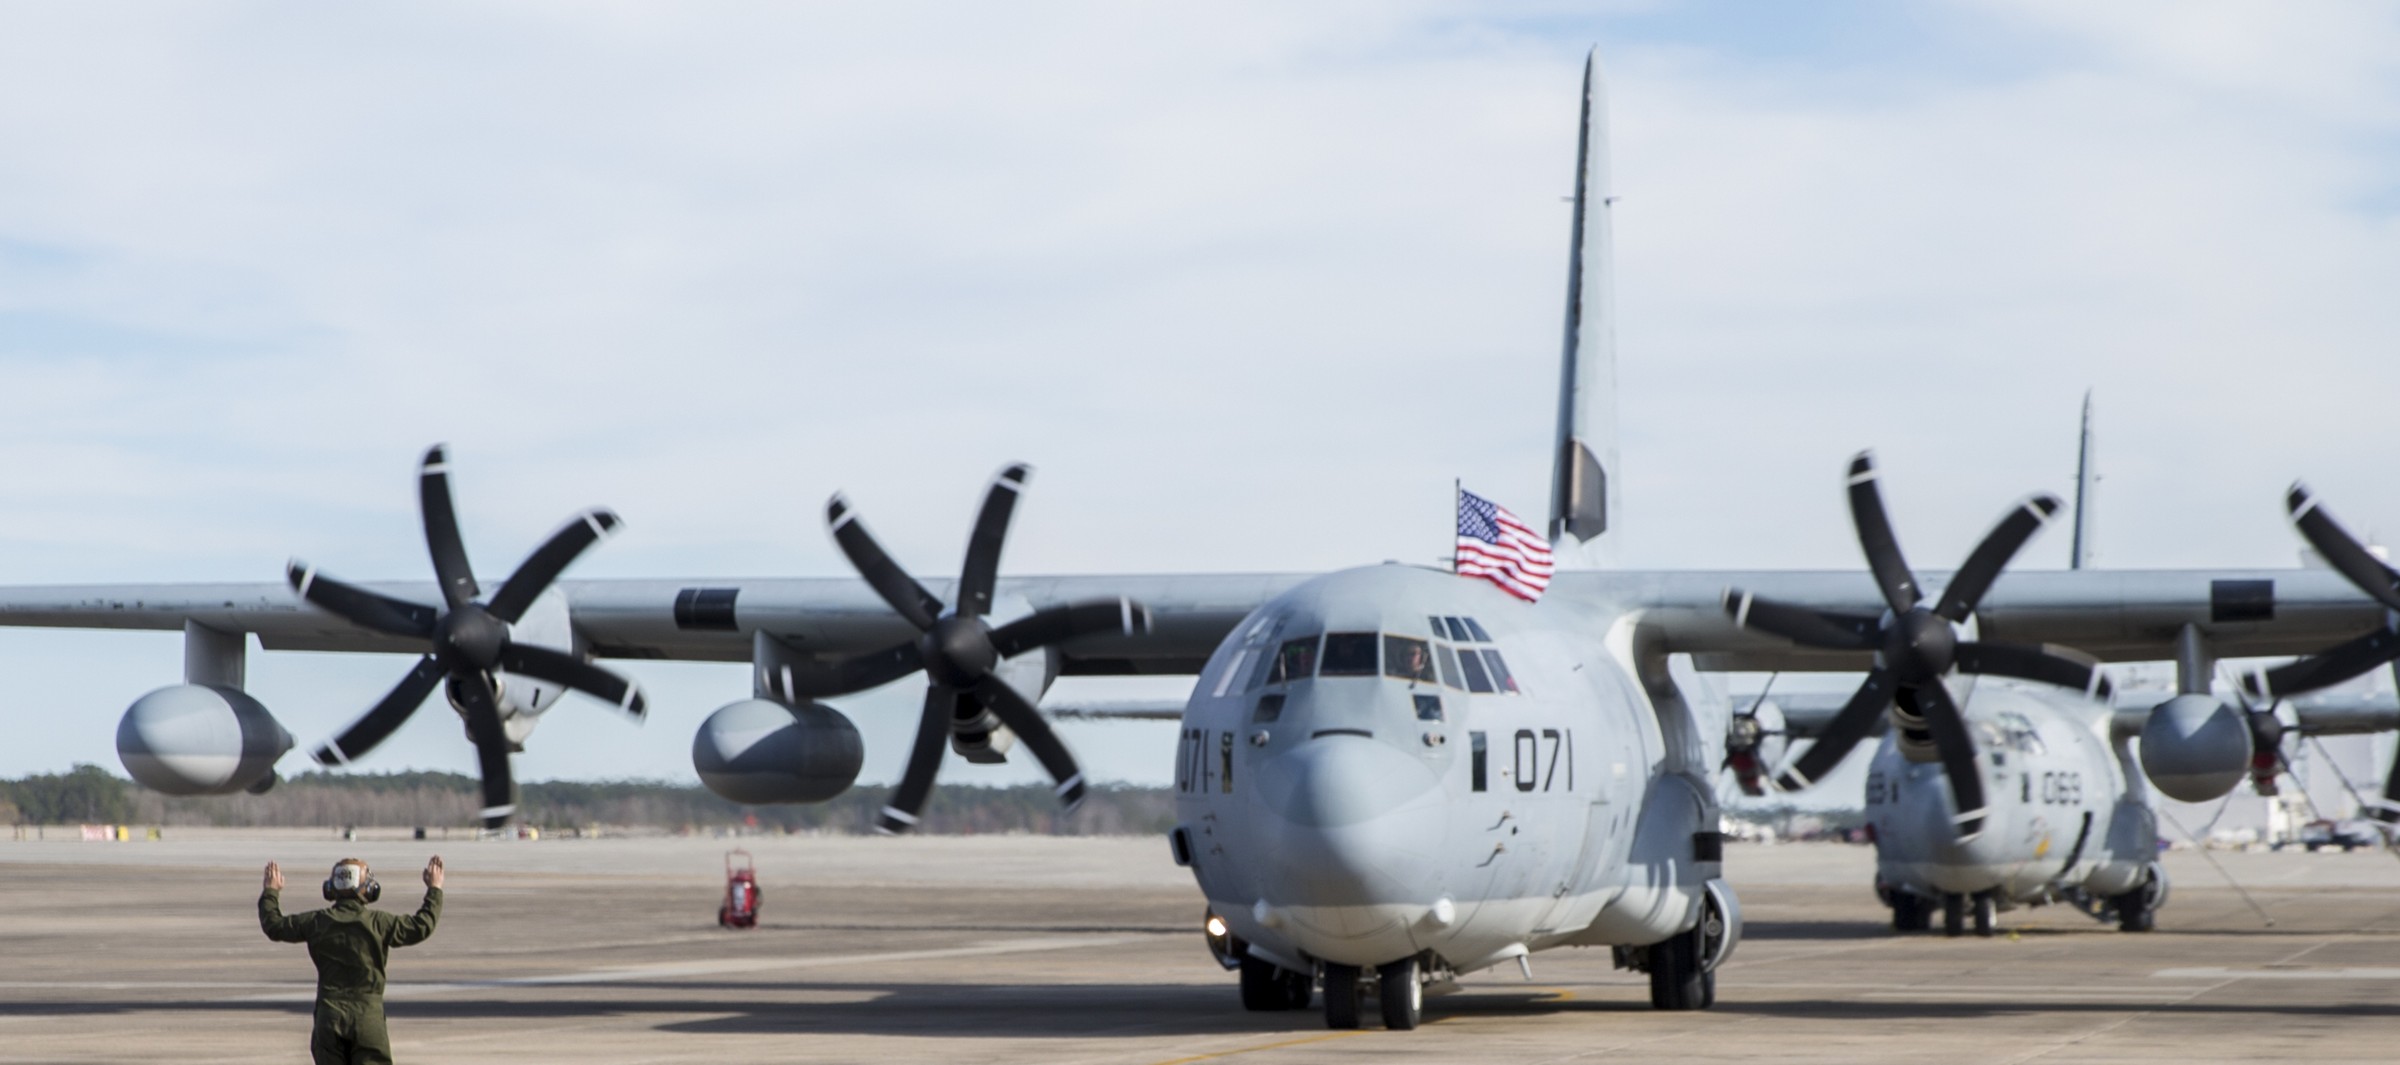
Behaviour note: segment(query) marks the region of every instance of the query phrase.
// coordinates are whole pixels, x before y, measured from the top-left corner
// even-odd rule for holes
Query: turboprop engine
[[[792,705],[756,698],[730,704],[713,713],[696,732],[692,752],[694,766],[707,789],[729,800],[745,804],[810,803],[827,801],[847,790],[855,780],[863,760],[863,744],[855,726],[840,711],[812,701]]]
[[[2182,802],[2208,802],[2226,795],[2249,772],[2253,751],[2252,725],[2243,714],[2207,695],[2186,693],[2154,707],[2143,724],[2139,757],[2145,775],[2162,793]]]
[[[136,781],[153,790],[177,796],[230,794],[243,791],[263,792],[274,784],[273,765],[294,746],[294,739],[259,702],[237,688],[214,685],[182,684],[159,689],[137,699],[122,716],[117,734],[117,747],[123,766]]]

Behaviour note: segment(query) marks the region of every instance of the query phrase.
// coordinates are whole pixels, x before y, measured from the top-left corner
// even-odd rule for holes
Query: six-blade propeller
[[[1866,560],[1889,608],[1881,617],[1829,612],[1770,600],[1729,587],[1722,603],[1737,624],[1779,635],[1808,647],[1874,652],[1873,666],[1857,692],[1777,783],[1786,790],[1804,787],[1836,766],[1889,709],[1904,745],[1931,746],[1941,762],[1953,800],[1955,833],[1962,842],[1980,833],[1987,810],[1971,734],[1945,679],[1953,672],[2009,676],[2061,685],[2106,700],[2111,685],[2094,665],[2051,648],[1962,639],[1960,630],[2004,567],[2061,506],[2055,497],[2040,494],[2011,509],[1976,548],[1930,608],[1926,605],[1917,580],[1903,558],[1884,507],[1871,453],[1861,453],[1851,463],[1848,480],[1849,507]]]
[[[617,674],[560,650],[512,641],[511,628],[572,561],[620,523],[616,515],[604,509],[588,510],[570,521],[524,561],[488,601],[482,601],[459,532],[448,481],[445,449],[438,444],[427,452],[420,467],[419,496],[425,536],[444,603],[437,607],[394,598],[329,578],[296,559],[288,568],[289,582],[303,599],[364,628],[425,641],[429,648],[412,670],[373,708],[313,755],[323,765],[345,764],[366,753],[396,730],[444,680],[480,756],[484,826],[496,830],[516,811],[508,741],[494,675],[505,672],[547,681],[614,705],[638,719],[646,710],[640,689]]]
[[[2281,698],[2333,686],[2400,659],[2400,574],[2372,553],[2335,520],[2303,483],[2295,483],[2286,495],[2288,514],[2296,529],[2325,562],[2360,591],[2386,608],[2383,624],[2365,634],[2327,650],[2276,668],[2253,672],[2242,679],[2246,695],[2271,704]],[[2372,817],[2388,823],[2400,822],[2400,751],[2396,751],[2386,777],[2380,807],[2371,811]]]
[[[947,607],[891,559],[840,494],[829,502],[827,516],[832,536],[864,580],[921,635],[912,640],[828,665],[803,661],[769,675],[770,691],[788,701],[844,694],[875,687],[923,669],[929,680],[920,724],[902,780],[877,820],[878,831],[901,834],[914,828],[935,781],[946,739],[955,734],[972,739],[1004,725],[1023,741],[1057,783],[1057,794],[1070,812],[1081,803],[1086,786],[1074,758],[1032,703],[993,671],[1000,661],[1091,632],[1145,633],[1151,624],[1147,609],[1129,599],[1097,600],[1044,609],[994,628],[985,618],[992,610],[999,557],[1014,508],[1031,468],[1018,463],[1004,468],[992,482],[971,535],[953,605]]]

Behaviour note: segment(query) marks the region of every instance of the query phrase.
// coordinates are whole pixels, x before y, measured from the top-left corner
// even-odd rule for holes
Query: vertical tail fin
[[[1587,60],[1577,163],[1551,507],[1547,530],[1560,561],[1602,562],[1610,555],[1618,509],[1612,238],[1605,90],[1595,50]]]
[[[2092,530],[2091,508],[2095,495],[2094,486],[2097,478],[2094,464],[2092,394],[2088,389],[2083,403],[2073,518],[2073,533],[2070,551],[2070,569],[2085,569],[2092,554],[2091,534]]]

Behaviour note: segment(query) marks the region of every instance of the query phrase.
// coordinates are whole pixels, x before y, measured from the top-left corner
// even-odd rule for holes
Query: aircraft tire
[[[1945,893],[1942,898],[1945,936],[1957,937],[1963,934],[1965,922],[1965,897],[1956,893]]]
[[[2156,909],[2151,904],[2148,886],[2144,885],[2117,896],[2112,900],[2117,911],[2119,928],[2124,932],[2149,932],[2154,930]]]
[[[1417,960],[1412,957],[1378,967],[1379,997],[1383,1022],[1387,1030],[1414,1030],[1421,1019],[1422,989]]]
[[[1324,966],[1325,1012],[1327,1028],[1337,1030],[1352,1030],[1360,1027],[1359,972],[1358,967],[1326,962]]]
[[[1903,892],[1894,892],[1891,897],[1893,916],[1893,927],[1896,932],[1921,932],[1930,928],[1930,903],[1921,897]]]
[[[1256,958],[1244,957],[1240,964],[1240,983],[1242,1004],[1246,1010],[1257,1012],[1289,1010],[1295,1008],[1291,1002],[1286,971],[1279,966]]]
[[[1656,1009],[1681,1011],[1704,1009],[1713,1001],[1712,975],[1704,970],[1700,950],[1700,931],[1696,928],[1649,947],[1649,971],[1652,1004]]]
[[[1989,938],[1994,934],[1996,922],[1996,898],[1990,891],[1973,895],[1973,921],[1975,933],[1978,937]]]
[[[1311,1005],[1313,994],[1313,981],[1309,974],[1294,972],[1286,970],[1281,972],[1278,977],[1285,1000],[1285,1008],[1292,1010],[1305,1010]]]

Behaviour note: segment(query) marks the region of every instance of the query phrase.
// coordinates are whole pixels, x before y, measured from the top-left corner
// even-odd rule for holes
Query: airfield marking
[[[1186,1065],[1190,1063],[1225,1058],[1254,1052],[1285,1048],[1373,1034],[1373,1029],[1351,1030],[1324,1034],[1166,1060],[1153,1065]]]
[[[761,958],[624,967],[559,974],[455,981],[392,983],[386,988],[385,998],[516,987],[569,986],[794,969],[1030,953],[1116,945],[1144,940],[1147,936],[1119,935],[1115,936],[1057,937],[1001,941],[968,947],[777,958]],[[307,994],[285,993],[237,997],[226,1001],[258,1002],[313,1001],[313,990]]]
[[[2158,970],[2151,975],[2155,978],[2172,979],[2218,979],[2232,981],[2251,979],[2284,980],[2348,980],[2371,981],[2400,980],[2400,967],[2363,967],[2299,969],[2198,967]]]

